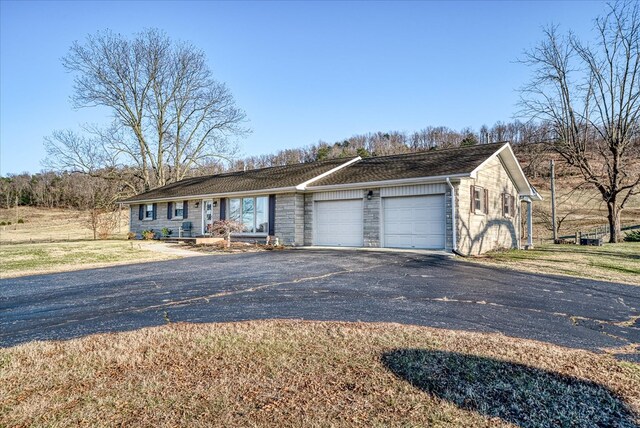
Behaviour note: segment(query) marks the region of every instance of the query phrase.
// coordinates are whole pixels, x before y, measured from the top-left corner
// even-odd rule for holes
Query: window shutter
[[[226,220],[226,198],[221,198],[220,201],[220,220]]]
[[[514,219],[516,215],[515,210],[515,197],[511,196],[513,195],[508,195],[510,196],[511,210],[511,214]]]
[[[505,209],[506,204],[508,195],[506,193],[502,193],[501,196],[501,203],[503,216],[507,217],[507,212]]]
[[[470,200],[471,202],[470,209],[472,213],[475,212],[475,187],[476,186],[472,185],[470,187]]]
[[[489,210],[488,203],[488,190],[486,189],[484,189],[484,213],[487,214],[488,214]]]
[[[153,220],[156,220],[157,218],[157,203],[153,203]]]
[[[268,210],[268,223],[269,227],[268,234],[271,236],[275,235],[275,215],[276,199],[276,195],[269,195]]]
[[[188,217],[188,201],[184,200],[186,201],[183,201],[183,219],[187,219]]]
[[[171,202],[170,201],[167,205],[167,219],[171,220],[172,219],[173,211],[173,203]]]
[[[139,206],[139,220],[143,220],[144,218],[144,206],[145,205],[141,204]]]

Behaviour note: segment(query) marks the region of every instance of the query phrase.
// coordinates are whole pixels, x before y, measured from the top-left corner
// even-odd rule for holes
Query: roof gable
[[[318,187],[397,180],[419,179],[433,177],[441,177],[461,175],[468,175],[494,154],[505,144],[486,144],[468,147],[432,150],[424,152],[366,158],[357,162],[344,169],[315,182],[309,187]]]

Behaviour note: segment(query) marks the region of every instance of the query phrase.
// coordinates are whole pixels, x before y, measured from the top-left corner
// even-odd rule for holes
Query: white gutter
[[[455,189],[451,182],[449,177],[446,177],[446,181],[449,186],[451,191],[452,219],[452,228],[453,252],[457,252],[457,227],[456,208],[455,210],[456,203],[456,199]]]
[[[459,174],[455,174],[447,176],[441,176],[419,177],[403,179],[387,180],[368,182],[360,182],[340,184],[316,186],[309,186],[306,190],[310,192],[346,189],[357,189],[375,187],[391,187],[401,185],[419,184],[423,183],[442,182],[447,178],[459,178],[470,177],[469,173],[463,173]]]
[[[290,187],[285,187],[269,189],[263,189],[237,192],[217,193],[194,195],[185,195],[181,196],[179,195],[170,197],[158,198],[141,199],[125,201],[119,201],[124,204],[134,204],[152,202],[172,201],[179,200],[187,200],[211,198],[215,199],[216,198],[233,196],[256,195],[266,195],[276,193],[287,193],[297,191],[296,187],[292,186]]]

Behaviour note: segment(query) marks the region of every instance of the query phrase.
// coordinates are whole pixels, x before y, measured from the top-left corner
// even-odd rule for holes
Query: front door
[[[203,200],[203,216],[202,214],[203,222],[203,228],[202,232],[204,234],[211,234],[211,229],[213,222],[213,200]]]

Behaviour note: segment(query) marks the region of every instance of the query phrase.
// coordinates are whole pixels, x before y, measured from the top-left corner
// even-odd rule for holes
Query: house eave
[[[446,182],[447,178],[452,179],[456,179],[469,177],[470,173],[462,173],[460,174],[454,174],[437,176],[390,180],[383,180],[370,182],[348,183],[331,185],[317,186],[308,186],[306,189],[307,192],[336,190],[353,189],[359,189],[375,187],[389,187],[405,185],[439,182]]]
[[[297,190],[296,186],[289,186],[280,188],[264,189],[253,190],[237,192],[215,193],[208,194],[188,195],[179,195],[170,197],[141,199],[122,201],[119,203],[126,204],[134,204],[169,201],[180,200],[205,199],[212,199],[237,196],[257,195],[255,196],[267,195],[277,193],[285,193],[296,192]]]

